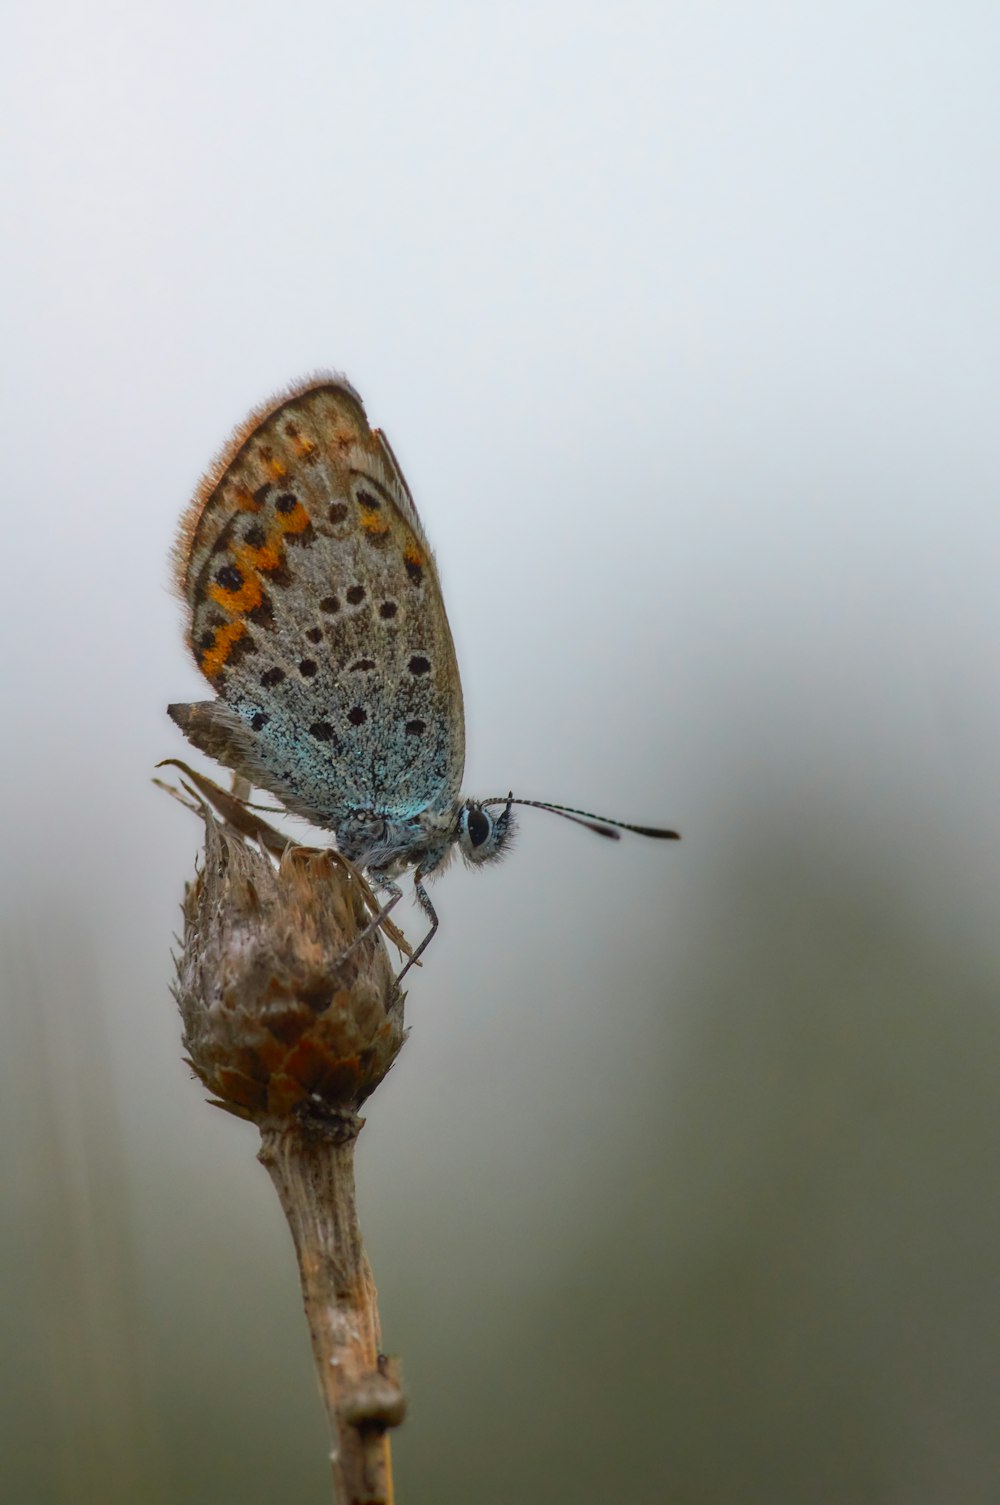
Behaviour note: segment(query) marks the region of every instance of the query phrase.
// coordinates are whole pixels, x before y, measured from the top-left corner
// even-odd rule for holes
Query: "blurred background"
[[[410,1043],[370,1106],[359,1153],[360,1197],[389,1351],[402,1355],[412,1406],[395,1448],[399,1505],[530,1501],[953,1504],[997,1499],[999,1486],[1000,825],[997,800],[1000,12],[982,3],[444,5],[11,3],[4,7],[2,338],[5,698],[0,1076],[0,1338],[5,1498],[30,1504],[262,1505],[329,1500],[327,1450],[290,1245],[252,1130],[209,1107],[181,1061],[169,953],[200,842],[198,822],[151,785],[156,761],[187,751],[164,705],[206,694],[185,649],[166,559],[182,506],[231,427],[275,388],[319,366],[345,370],[391,438],[435,544],[465,684],[470,793],[538,796],[681,829],[682,844],[610,843],[526,810],[515,856],[478,878],[455,868],[434,891],[443,928],[407,998]]]

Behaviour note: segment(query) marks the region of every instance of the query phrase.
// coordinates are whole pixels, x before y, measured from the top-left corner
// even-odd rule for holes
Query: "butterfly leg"
[[[338,958],[338,963],[343,962],[353,951],[360,944],[380,927],[402,897],[402,889],[392,880],[373,873],[368,873],[373,887],[380,893],[386,893],[390,896],[387,903],[381,907]]]
[[[430,929],[407,961],[396,979],[397,987],[410,968],[416,963],[431,941],[439,926],[438,916],[424,885],[422,879],[439,864],[440,857],[438,854],[433,862],[418,867],[414,875],[414,891],[416,899],[430,922]]]

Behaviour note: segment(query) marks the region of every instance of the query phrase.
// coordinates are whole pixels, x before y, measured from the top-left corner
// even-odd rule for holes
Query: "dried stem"
[[[355,1141],[360,1122],[341,1124],[263,1127],[260,1158],[270,1173],[292,1232],[318,1379],[335,1443],[332,1459],[336,1498],[345,1505],[392,1505],[393,1491],[388,1428],[401,1423],[406,1405],[393,1363],[380,1354],[380,1332],[375,1287],[357,1219],[353,1167]]]
[[[318,1379],[334,1438],[333,1472],[338,1505],[393,1505],[388,1429],[404,1419],[405,1402],[395,1362],[381,1355],[376,1293],[357,1219],[353,1172],[354,1146],[363,1121],[356,1111],[388,1072],[404,1040],[403,1005],[379,926],[371,924],[379,905],[361,876],[336,853],[291,845],[239,800],[181,765],[188,778],[187,791],[205,826],[205,864],[186,892],[184,937],[175,986],[190,1063],[220,1106],[259,1125],[262,1143],[259,1157],[270,1173],[292,1232]],[[203,799],[214,803],[223,821],[214,818]]]

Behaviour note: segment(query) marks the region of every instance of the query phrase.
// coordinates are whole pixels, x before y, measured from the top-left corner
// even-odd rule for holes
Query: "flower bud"
[[[183,1019],[185,1047],[192,1067],[221,1106],[262,1126],[296,1114],[349,1120],[390,1068],[404,1041],[403,1004],[380,928],[368,929],[372,916],[370,894],[359,874],[334,852],[291,846],[278,863],[228,825],[221,825],[203,805],[206,839],[204,865],[185,893],[183,950],[177,960],[175,993]]]

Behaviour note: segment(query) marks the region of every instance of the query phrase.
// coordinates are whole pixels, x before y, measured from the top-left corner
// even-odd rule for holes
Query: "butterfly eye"
[[[465,823],[470,843],[473,848],[479,847],[488,837],[492,828],[492,820],[480,809],[473,807],[467,810]]]
[[[509,834],[510,811],[506,810],[495,817],[478,803],[469,801],[461,808],[458,832],[459,845],[465,860],[473,865],[479,865],[493,860],[501,855]]]

